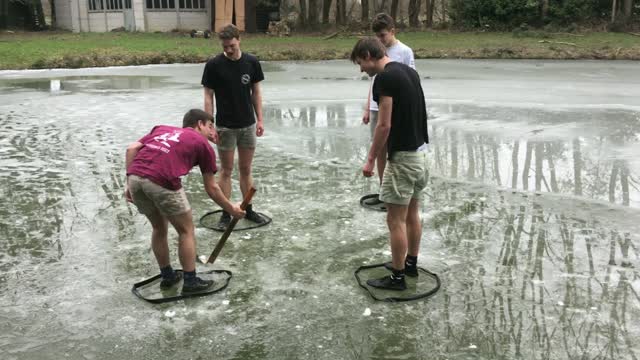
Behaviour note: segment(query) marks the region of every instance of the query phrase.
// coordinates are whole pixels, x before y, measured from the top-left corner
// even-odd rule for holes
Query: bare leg
[[[238,165],[239,171],[239,178],[240,186],[243,198],[246,193],[248,193],[249,189],[253,186],[252,171],[252,162],[255,152],[255,148],[238,148],[238,153],[239,161]]]
[[[387,223],[390,233],[390,244],[392,255],[392,260],[393,268],[397,270],[403,270],[405,266],[405,259],[408,247],[406,218],[407,216],[408,206],[385,203],[387,210]]]
[[[419,201],[412,198],[410,203],[408,209],[406,220],[407,235],[408,241],[408,255],[417,256],[419,251],[420,243],[422,235],[422,225],[419,212]]]
[[[195,271],[196,246],[195,242],[194,227],[192,216],[192,211],[185,212],[186,213],[169,217],[169,220],[179,234],[179,246],[178,250],[179,258],[183,271],[188,272]]]
[[[217,151],[220,159],[221,169],[218,181],[218,184],[227,199],[230,199],[231,193],[231,178],[233,171],[233,167],[235,150],[228,151]]]
[[[152,235],[151,237],[152,249],[160,269],[170,265],[170,260],[167,237],[168,231],[168,221],[159,211],[155,210],[153,213],[145,215],[152,225]]]

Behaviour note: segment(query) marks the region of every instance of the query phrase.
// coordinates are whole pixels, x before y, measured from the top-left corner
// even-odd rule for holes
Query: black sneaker
[[[182,277],[182,272],[174,272],[174,277],[172,278],[163,278],[160,284],[160,289],[165,290],[169,289],[177,284],[181,281]]]
[[[219,221],[217,225],[218,228],[225,229],[227,228],[231,221],[231,216],[228,212],[224,211],[223,211]]]
[[[393,275],[388,275],[378,279],[373,279],[367,280],[367,285],[377,288],[388,290],[395,290],[399,291],[406,290],[406,286],[405,277],[395,278],[394,279]]]
[[[405,270],[405,275],[412,277],[418,277],[418,274],[417,265],[413,266],[407,266],[405,262],[405,267],[404,272]],[[385,268],[390,271],[394,271],[393,270],[392,262],[387,262],[383,264]]]
[[[365,204],[369,206],[376,206],[384,204],[384,202],[380,200],[379,195],[376,196],[363,201],[364,203]]]
[[[197,276],[194,281],[186,282],[183,284],[182,291],[183,294],[194,293],[205,291],[211,288],[214,284],[214,280],[203,280]]]
[[[266,220],[260,215],[256,212],[252,210],[247,210],[246,212],[245,219],[246,219],[253,222],[258,224],[262,224],[266,222]]]

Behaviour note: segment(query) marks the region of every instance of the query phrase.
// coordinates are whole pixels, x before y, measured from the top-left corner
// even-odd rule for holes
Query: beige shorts
[[[147,215],[151,214],[157,210],[166,217],[174,216],[183,214],[191,209],[190,205],[183,187],[176,191],[167,189],[145,178],[134,175],[129,175],[127,179],[130,193],[134,202],[140,213]]]
[[[243,128],[239,128],[235,129],[222,127],[217,127],[218,139],[217,147],[219,151],[231,151],[235,150],[236,146],[240,148],[255,148],[257,143],[256,128],[256,124]]]
[[[392,158],[388,160],[384,172],[380,192],[380,198],[382,202],[399,205],[409,205],[411,199],[421,200],[422,190],[426,187],[428,179],[427,152],[423,150],[410,152],[404,151],[394,152]]]

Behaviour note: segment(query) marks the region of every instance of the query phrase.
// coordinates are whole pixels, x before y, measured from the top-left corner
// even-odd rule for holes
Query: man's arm
[[[264,132],[263,116],[262,109],[262,99],[260,83],[256,82],[257,83],[253,83],[252,89],[252,93],[251,98],[255,113],[256,113],[256,136],[261,137]]]
[[[374,131],[373,141],[368,154],[366,163],[362,170],[365,177],[373,176],[373,169],[377,156],[382,150],[387,141],[390,132],[391,124],[391,118],[393,102],[391,97],[387,96],[380,96],[378,104],[379,108],[378,117],[378,121]]]
[[[369,123],[370,119],[370,105],[372,89],[373,82],[372,81],[370,87],[369,85],[369,90],[367,98],[366,104],[362,118],[362,121],[365,125]]]
[[[215,104],[214,95],[214,90],[205,86],[204,87],[204,111],[209,114],[214,115]],[[213,142],[213,143],[217,144],[218,140],[218,135],[215,126],[212,131],[208,140]]]
[[[143,146],[143,144],[139,142],[134,142],[129,145],[126,150],[125,161],[125,170],[126,172],[133,161],[136,155]],[[133,201],[128,188],[128,182],[126,182],[125,187],[125,199],[130,202]]]
[[[203,173],[203,181],[205,189],[210,198],[220,206],[226,211],[236,218],[241,218],[245,216],[245,211],[241,210],[238,204],[232,204],[225,196],[221,189],[215,181],[215,177],[213,173]]]

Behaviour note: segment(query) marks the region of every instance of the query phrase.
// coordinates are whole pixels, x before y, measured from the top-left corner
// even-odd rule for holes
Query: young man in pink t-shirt
[[[161,271],[162,279],[160,286],[163,290],[170,288],[180,281],[180,273],[176,273],[171,266],[167,239],[168,223],[171,223],[179,235],[179,259],[183,269],[184,281],[182,292],[186,294],[207,290],[213,286],[213,280],[203,280],[196,276],[195,265],[196,258],[194,228],[191,208],[179,178],[189,173],[194,166],[199,165],[202,174],[205,190],[210,198],[233,216],[240,218],[246,214],[237,204],[231,204],[215,181],[214,175],[217,170],[215,154],[207,140],[213,129],[213,116],[201,110],[191,109],[184,115],[182,128],[160,125],[153,128],[150,133],[128,146],[126,153],[127,185],[125,192],[127,201],[134,203],[140,212],[146,216],[152,225],[152,248]]]

